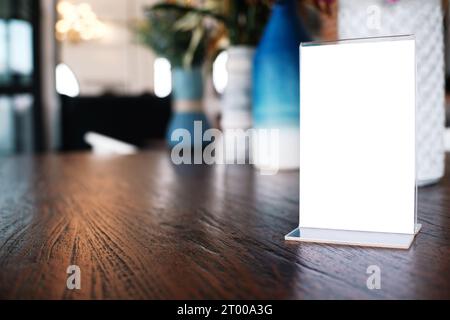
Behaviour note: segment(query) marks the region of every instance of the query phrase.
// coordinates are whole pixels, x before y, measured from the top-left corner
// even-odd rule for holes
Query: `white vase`
[[[338,31],[340,39],[413,34],[416,38],[417,84],[417,114],[416,118],[417,164],[417,185],[422,186],[434,183],[440,180],[444,176],[445,157],[443,136],[445,125],[445,85],[444,62],[443,15],[441,5],[441,0],[400,0],[394,3],[384,0],[339,0]],[[382,123],[379,130],[383,130]]]
[[[248,157],[249,150],[247,144],[237,144],[231,131],[238,129],[246,130],[252,127],[251,105],[252,105],[251,93],[252,87],[252,68],[255,49],[247,46],[234,46],[227,49],[228,57],[227,65],[228,77],[228,82],[222,97],[221,105],[222,111],[221,122],[221,126],[224,133],[224,144],[225,158],[228,163],[245,161]]]

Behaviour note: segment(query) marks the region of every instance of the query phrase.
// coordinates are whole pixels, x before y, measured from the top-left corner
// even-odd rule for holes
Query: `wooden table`
[[[173,166],[166,151],[154,151],[131,156],[101,157],[88,154],[49,155],[34,157],[17,157],[0,159],[0,298],[88,299],[143,298],[260,298],[267,299],[332,298],[450,298],[450,172],[439,185],[419,190],[419,218],[424,227],[409,251],[284,242],[283,237],[298,224],[298,172],[284,172],[274,176],[261,176],[249,166]],[[78,265],[81,270],[81,290],[68,290],[66,286],[68,265]],[[381,269],[381,290],[369,290],[366,286],[368,265],[378,265]]]

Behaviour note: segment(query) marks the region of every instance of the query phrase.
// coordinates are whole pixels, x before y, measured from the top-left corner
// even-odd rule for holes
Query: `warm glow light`
[[[93,14],[92,9],[90,5],[86,3],[81,3],[83,4],[79,4],[78,9],[79,14],[84,17],[88,16],[92,14]],[[95,15],[94,16],[95,18]]]
[[[70,3],[66,1],[60,1],[57,6],[57,10],[59,14],[63,15],[68,13],[72,11],[74,6]]]
[[[56,68],[56,91],[62,95],[66,95],[70,97],[75,97],[79,95],[80,91],[78,80],[77,80],[75,75],[71,69],[65,64],[59,64]]]
[[[55,26],[57,39],[61,41],[68,39],[69,41],[76,42],[83,40],[90,40],[102,38],[106,32],[106,25],[99,20],[89,4],[83,3],[76,5],[70,3],[66,1],[60,1],[57,6],[57,11],[60,15],[60,19]]]
[[[56,28],[57,32],[61,33],[65,33],[69,31],[70,29],[70,24],[65,20],[61,20],[56,23]]]
[[[213,64],[213,72],[212,70],[213,83],[216,90],[221,95],[224,91],[228,82],[228,75],[227,66],[228,58],[228,54],[225,50],[218,55]]]
[[[167,58],[156,58],[154,62],[154,92],[156,96],[162,98],[166,97],[171,94],[172,88],[171,65]]]

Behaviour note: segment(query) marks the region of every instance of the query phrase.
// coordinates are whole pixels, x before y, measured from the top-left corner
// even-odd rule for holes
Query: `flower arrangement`
[[[147,19],[139,23],[136,27],[137,36],[140,41],[151,48],[158,55],[166,58],[171,62],[172,66],[186,68],[201,65],[205,59],[207,54],[208,42],[216,36],[217,30],[214,25],[222,19],[209,8],[202,9],[198,8],[194,10],[184,4],[176,2],[162,2],[145,9]],[[216,6],[221,4],[215,1],[208,1],[206,2]]]
[[[229,43],[233,45],[256,45],[262,33],[270,14],[271,5],[274,0],[220,0],[186,1],[178,0],[162,2],[145,9],[147,20],[138,24],[136,28],[137,34],[140,41],[151,48],[157,55],[165,57],[170,61],[172,65],[187,68],[201,64],[209,55],[213,56],[219,47],[224,46]]]
[[[274,1],[270,0],[233,0],[228,2],[224,12],[221,13],[226,21],[226,25],[228,41],[231,45],[246,45],[255,46],[259,41],[270,15],[272,5]]]
[[[199,1],[173,0],[159,3],[150,7],[146,8],[146,21],[139,23],[136,29],[139,40],[154,50],[156,54],[167,58],[173,66],[188,68],[202,64],[208,56],[212,56],[220,46],[233,45],[243,45],[256,46],[262,34],[270,15],[272,5],[277,0],[207,0]],[[335,0],[298,0],[299,3],[312,4],[321,11],[328,11]]]

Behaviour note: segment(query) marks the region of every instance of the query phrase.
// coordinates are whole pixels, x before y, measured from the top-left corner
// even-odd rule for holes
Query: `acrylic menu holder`
[[[333,42],[314,42],[300,44],[300,199],[299,227],[285,236],[286,240],[408,249],[422,225],[417,224],[416,188],[416,144],[415,140],[416,86],[415,36],[396,36],[391,37],[345,40]]]

